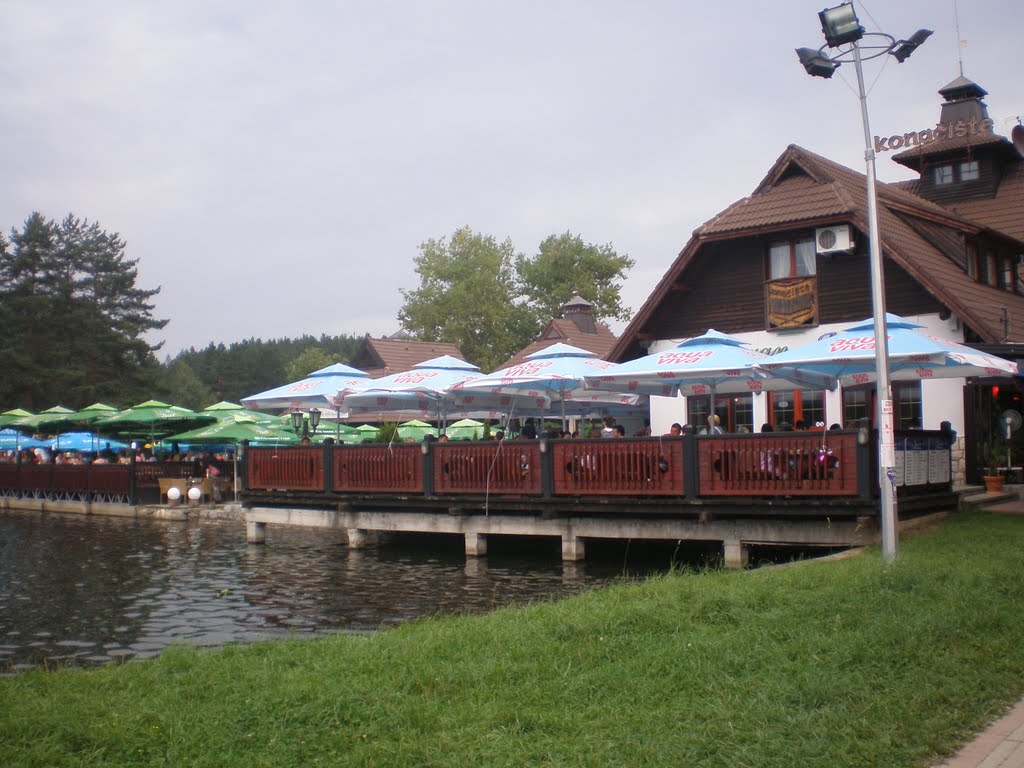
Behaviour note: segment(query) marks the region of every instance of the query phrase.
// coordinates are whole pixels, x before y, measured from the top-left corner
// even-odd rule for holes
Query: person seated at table
[[[720,435],[725,433],[720,424],[720,420],[719,415],[715,414],[708,417],[708,427],[702,429],[701,435],[702,434]]]
[[[624,425],[617,424],[612,426],[612,437],[619,438],[624,438],[626,435]]]
[[[761,425],[760,432],[763,433],[767,433],[774,432],[774,428],[771,424],[767,422]]]
[[[669,431],[664,435],[669,436],[682,436],[682,425],[677,422],[671,425]]]

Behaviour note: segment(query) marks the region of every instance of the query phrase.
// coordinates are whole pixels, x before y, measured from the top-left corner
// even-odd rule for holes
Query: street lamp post
[[[875,154],[870,131],[862,61],[890,54],[901,63],[933,33],[929,30],[920,29],[907,40],[898,40],[884,33],[866,33],[860,24],[851,1],[822,11],[819,16],[827,44],[817,50],[802,48],[797,50],[797,55],[808,74],[829,79],[841,64],[853,61],[856,71],[865,145],[871,286],[877,380],[877,413],[881,527],[883,559],[889,563],[894,561],[898,552],[893,405],[889,375],[884,276],[879,234]],[[868,37],[870,42],[862,47],[870,53],[863,57],[861,40]],[[826,54],[825,48],[838,49],[838,53]]]
[[[315,433],[320,422],[321,411],[315,407],[308,410],[308,416],[300,411],[293,411],[290,415],[292,426],[297,435],[303,440],[307,440]]]

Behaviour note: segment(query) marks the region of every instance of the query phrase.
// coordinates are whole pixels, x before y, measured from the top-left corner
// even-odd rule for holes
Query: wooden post
[[[323,465],[323,489],[326,494],[333,494],[333,486],[334,464],[333,460],[334,444],[334,438],[329,437],[324,440],[322,445],[323,451],[322,457]]]
[[[421,444],[422,456],[422,479],[423,495],[428,497],[434,495],[434,460],[433,441],[425,441]]]
[[[685,497],[692,500],[698,498],[700,494],[699,481],[699,464],[696,435],[691,425],[685,425],[683,429],[682,465]]]

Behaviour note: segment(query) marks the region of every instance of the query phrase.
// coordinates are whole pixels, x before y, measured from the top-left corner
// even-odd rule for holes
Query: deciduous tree
[[[600,245],[584,242],[579,235],[566,232],[560,235],[551,235],[541,243],[537,254],[530,258],[521,255],[515,261],[520,290],[536,322],[543,324],[557,315],[560,306],[577,292],[594,305],[595,319],[629,320],[630,310],[621,303],[621,289],[627,273],[635,264],[628,256],[617,254],[610,244]]]
[[[531,340],[538,327],[517,297],[514,267],[516,255],[511,241],[497,242],[493,237],[476,233],[465,227],[456,231],[451,237],[428,240],[420,246],[420,253],[414,260],[415,270],[420,277],[420,288],[402,292],[405,302],[398,315],[401,326],[422,340],[455,343],[466,358],[486,371],[490,371]]]

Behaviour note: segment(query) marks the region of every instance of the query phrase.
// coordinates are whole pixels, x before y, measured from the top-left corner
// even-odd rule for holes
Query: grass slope
[[[679,574],[587,593],[581,597],[474,616],[425,620],[373,636],[343,636],[204,651],[176,648],[154,661],[86,671],[34,672],[0,681],[0,766],[470,766],[923,766],[950,749],[1024,692],[1024,519],[965,512],[932,531],[904,539],[898,564],[884,569],[877,550],[852,559],[743,573]]]

